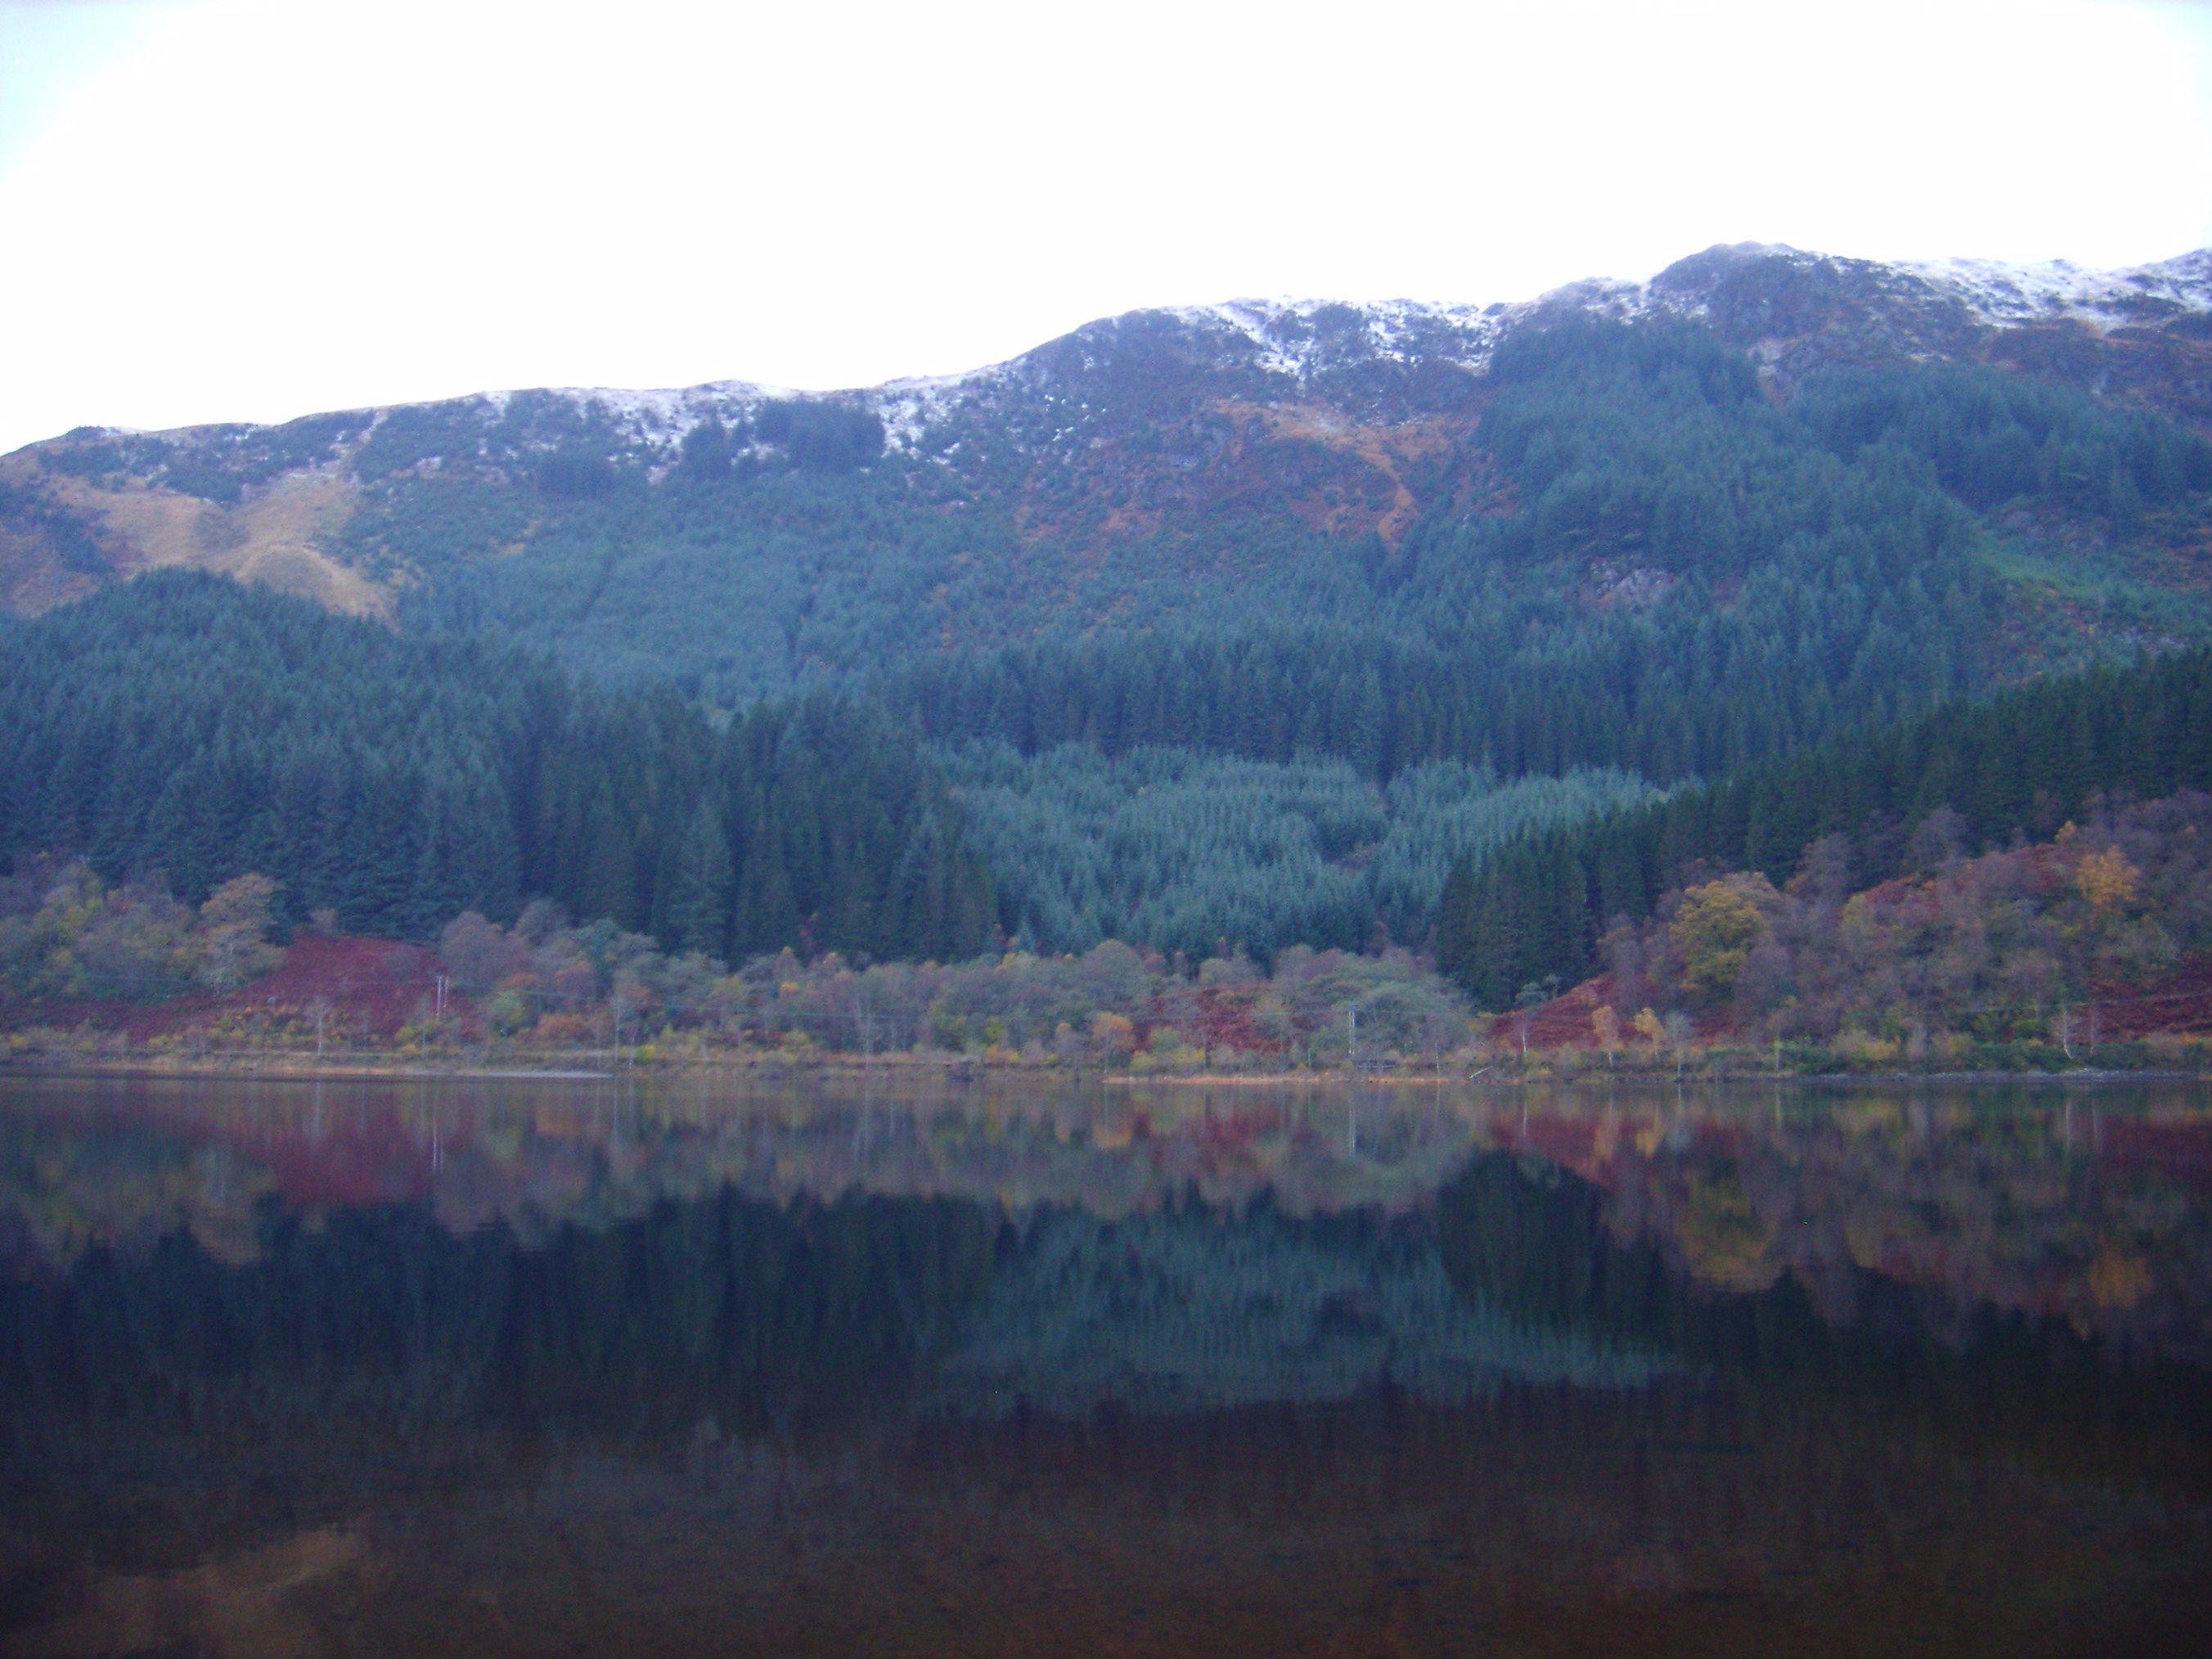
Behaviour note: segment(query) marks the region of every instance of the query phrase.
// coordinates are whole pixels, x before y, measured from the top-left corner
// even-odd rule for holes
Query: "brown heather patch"
[[[332,1043],[367,1036],[383,1041],[419,1014],[434,997],[437,976],[447,970],[432,950],[399,941],[356,936],[324,937],[302,933],[285,948],[283,963],[270,973],[228,993],[201,989],[157,1001],[137,1003],[97,999],[26,1000],[0,1005],[0,1031],[39,1027],[122,1034],[135,1047],[158,1038],[179,1036],[222,1022],[259,1020],[312,1030],[312,1006],[319,998],[329,1003]],[[475,1019],[476,1004],[456,992],[448,992],[447,1010],[455,1019]]]
[[[2201,434],[2212,437],[2212,338],[2197,336],[2194,319],[2127,324],[2100,331],[2079,318],[2028,323],[1994,332],[1978,356],[1990,365],[2049,378],[2152,407]]]
[[[1108,509],[1054,507],[1029,486],[1019,490],[1013,517],[1019,535],[1031,544],[1051,536],[1071,537],[1099,557],[1115,542],[1159,532],[1181,518],[1196,517],[1243,497],[1263,502],[1314,530],[1344,538],[1373,531],[1395,547],[1419,508],[1404,478],[1411,465],[1426,458],[1449,454],[1471,437],[1475,421],[1468,415],[1431,417],[1395,425],[1364,424],[1324,402],[1270,405],[1224,398],[1204,404],[1205,414],[1225,418],[1226,435],[1203,465],[1186,469],[1148,458],[1133,465],[1121,445],[1110,443],[1084,457],[1084,471],[1127,498]],[[1273,471],[1267,446],[1279,442],[1309,443],[1333,452],[1346,472],[1289,490]],[[1381,499],[1362,482],[1380,477]],[[1333,488],[1341,498],[1333,505],[1326,497]]]
[[[60,566],[41,542],[0,529],[0,611],[20,616],[34,616],[59,605],[88,596],[99,586],[93,579]]]
[[[1102,523],[1099,532],[1103,537],[1117,539],[1156,533],[1160,527],[1163,515],[1158,509],[1143,507],[1133,502],[1125,502],[1109,510]]]
[[[1208,407],[1232,417],[1240,434],[1258,428],[1270,438],[1312,441],[1352,454],[1389,480],[1390,503],[1378,512],[1364,502],[1346,502],[1332,508],[1310,496],[1293,506],[1309,522],[1338,534],[1374,531],[1394,547],[1418,513],[1418,504],[1403,479],[1408,465],[1427,456],[1447,453],[1473,434],[1474,420],[1468,416],[1438,416],[1393,426],[1362,424],[1327,404],[1261,404],[1222,398]]]
[[[0,526],[0,610],[20,616],[34,616],[59,605],[88,596],[100,585],[95,579],[62,566],[37,536],[19,534]],[[37,488],[44,476],[33,452],[26,450],[0,458],[0,482],[11,486]]]
[[[151,568],[175,567],[207,570],[307,599],[331,612],[390,620],[392,594],[325,552],[317,544],[340,530],[358,506],[357,489],[342,472],[319,471],[287,474],[229,508],[164,489],[134,484],[114,491],[20,462],[9,468],[10,481],[39,483],[52,503],[95,525],[118,574],[126,579]],[[12,538],[0,544],[0,605],[27,615],[92,592],[96,583],[57,567],[44,550]]]

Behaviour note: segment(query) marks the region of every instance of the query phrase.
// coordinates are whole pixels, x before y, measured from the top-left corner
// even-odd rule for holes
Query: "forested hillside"
[[[1571,981],[1596,969],[1598,939],[1613,919],[1644,920],[1666,891],[1705,874],[1748,869],[1778,883],[1795,873],[1815,842],[1846,892],[1984,849],[2051,837],[2070,818],[2087,817],[2100,795],[2142,801],[2212,787],[2212,652],[2199,650],[2024,688],[1980,705],[1948,709],[1901,726],[1768,763],[1705,787],[1567,826],[1537,830],[1458,865],[1443,892],[1437,943],[1439,964],[1485,1006],[1505,1006],[1523,984],[1556,975]]]
[[[713,707],[933,663],[1096,640],[1109,648],[1083,670],[1109,706],[1073,712],[1113,726],[1118,645],[1146,638],[1265,641],[1345,659],[1291,714],[1291,732],[1357,726],[1366,746],[1472,761],[1559,746],[1522,711],[1494,714],[1501,684],[1539,704],[1570,692],[1613,753],[1571,757],[1661,771],[1670,747],[1694,770],[1776,740],[1771,719],[1701,708],[1693,732],[1663,738],[1668,699],[1705,699],[1718,675],[1781,673],[1794,697],[1784,726],[1876,712],[1868,683],[1902,666],[1905,706],[1987,676],[1989,651],[2025,671],[2160,640],[2206,637],[2203,445],[2169,419],[2212,420],[2191,398],[2212,281],[2195,256],[2031,307],[1972,279],[1744,248],[1687,259],[1641,289],[1572,289],[1524,307],[1233,307],[1112,319],[975,375],[800,399],[732,382],[659,393],[539,391],[171,434],[82,431],[0,461],[0,559],[51,565],[14,603],[32,605],[165,558],[226,568],[434,634],[484,635],[547,650],[599,677],[669,678]],[[931,684],[930,718],[945,735],[1076,738],[1060,687],[1018,708],[989,661],[988,708]],[[1405,731],[1381,733],[1358,702],[1370,669],[1392,696],[1437,672],[1470,684]],[[1680,665],[1656,683],[1641,658],[1656,651]],[[1125,743],[1188,742],[1186,734],[1144,728]]]
[[[1316,757],[1278,764],[1185,748],[1144,748],[1110,759],[1089,744],[1066,744],[1025,759],[1000,741],[936,751],[1000,887],[1001,913],[1020,948],[1079,952],[1110,938],[1134,941],[1196,960],[1239,946],[1266,960],[1289,945],[1360,950],[1379,940],[1423,941],[1431,931],[1440,891],[1455,861],[1532,827],[1574,821],[1610,806],[1639,802],[1656,793],[1635,775],[1594,769],[1505,781],[1492,770],[1449,761],[1416,764],[1380,786],[1340,759]]]
[[[983,947],[996,918],[988,874],[963,837],[958,813],[915,746],[874,716],[828,701],[762,707],[720,728],[668,690],[611,692],[577,684],[550,662],[479,643],[418,642],[216,578],[162,574],[0,634],[0,842],[11,851],[81,851],[110,881],[158,872],[192,903],[228,877],[253,870],[280,883],[279,902],[295,919],[326,909],[348,928],[423,938],[465,908],[508,917],[532,896],[723,957],[793,945],[894,956],[969,955]]]
[[[2212,643],[2212,452],[2197,386],[2212,270],[2200,256],[2113,275],[1892,268],[1760,248],[1711,250],[1642,285],[1584,285],[1522,307],[1256,305],[1131,313],[972,376],[808,398],[728,382],[663,394],[539,391],[166,434],[88,428],[0,459],[0,599],[35,610],[166,561],[222,569],[383,619],[372,627],[184,577],[143,578],[0,631],[0,853],[84,854],[110,883],[158,868],[187,902],[249,869],[278,880],[283,910],[422,939],[465,909],[510,920],[531,897],[730,960],[785,946],[920,958],[1003,945],[1077,951],[1110,938],[1185,955],[1433,943],[1483,1000],[1587,966],[1605,917],[1651,904],[1684,859],[1786,863],[1820,830],[1771,812],[1750,842],[1617,854],[1576,894],[1567,865],[1623,823],[1686,823],[1722,779],[1811,779],[1790,757],[1862,754],[1880,732],[1973,730],[1949,712],[2035,678]]]
[[[2193,556],[2212,528],[2212,445],[2164,421],[1982,371],[1851,375],[1815,383],[1784,410],[1763,397],[1748,361],[1688,327],[1626,327],[1571,319],[1546,332],[1512,336],[1496,354],[1472,501],[1437,505],[1393,550],[1376,540],[1322,565],[1297,560],[1257,579],[1206,620],[921,664],[891,691],[938,737],[997,736],[1027,751],[1071,740],[1107,748],[1182,742],[1278,761],[1305,749],[1341,755],[1375,776],[1429,758],[1492,763],[1507,775],[1605,763],[1666,779],[1717,773],[1855,724],[1896,719],[2041,664],[2057,665],[2151,641],[2212,637],[2212,609],[2194,592],[2162,592],[2084,558],[2069,567],[2069,590],[2096,593],[2096,623],[2084,632],[2065,599],[2018,580],[2024,549],[1975,517],[1972,506],[2035,501],[2049,514],[2126,513],[2131,524],[2173,556]]]

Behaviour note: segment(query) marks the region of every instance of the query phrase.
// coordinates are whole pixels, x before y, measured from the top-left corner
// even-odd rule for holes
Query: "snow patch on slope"
[[[2212,310],[2212,248],[2155,264],[2110,271],[2087,270],[2061,259],[2028,265],[1967,258],[1930,262],[1899,262],[1897,267],[1960,299],[1978,319],[1993,328],[2069,318],[2104,330],[2164,313]]]
[[[1502,307],[1402,300],[1359,303],[1323,300],[1244,298],[1209,305],[1171,308],[1164,313],[1200,330],[1226,330],[1250,342],[1258,367],[1304,382],[1320,371],[1356,361],[1445,361],[1479,371],[1486,363],[1502,324]]]
[[[981,387],[1006,380],[1012,374],[1010,363],[1000,363],[959,374],[903,378],[852,395],[864,406],[874,411],[884,423],[888,447],[911,448],[917,445],[927,428],[945,420],[954,406]]]
[[[630,389],[600,387],[561,387],[550,390],[587,413],[595,411],[627,440],[647,447],[673,450],[690,431],[711,417],[730,426],[752,420],[764,403],[786,399],[819,401],[868,410],[883,419],[890,446],[910,447],[963,395],[980,383],[1002,376],[1003,364],[963,374],[902,379],[871,388],[821,392],[739,380],[714,381],[682,389]],[[502,407],[512,393],[495,394]]]
[[[747,418],[764,401],[793,394],[784,389],[735,380],[707,383],[683,389],[551,388],[552,394],[570,400],[582,411],[596,410],[628,440],[650,447],[674,447],[685,434],[710,417],[729,422]]]

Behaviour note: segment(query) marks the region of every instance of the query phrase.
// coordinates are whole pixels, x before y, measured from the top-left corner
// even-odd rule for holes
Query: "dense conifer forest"
[[[2212,786],[2212,653],[2200,650],[2029,686],[1994,699],[1774,761],[1660,801],[1527,834],[1457,866],[1443,894],[1437,942],[1439,964],[1485,1006],[1504,1006],[1530,981],[1578,979],[1598,965],[1598,939],[1614,918],[1642,921],[1667,890],[1700,873],[1749,869],[1779,882],[1795,872],[1814,842],[1830,837],[1839,888],[1848,892],[1971,852],[2048,838],[2106,795],[2142,801]]]
[[[82,852],[108,880],[160,878],[191,903],[246,870],[274,878],[286,914],[404,938],[426,938],[463,909],[511,917],[530,896],[724,957],[796,945],[899,957],[971,955],[988,942],[996,909],[987,872],[963,837],[958,813],[915,746],[875,716],[828,700],[761,707],[720,726],[666,690],[605,690],[575,682],[550,661],[478,642],[418,642],[275,595],[200,576],[158,574],[0,634],[0,841],[11,848]]]
[[[1450,761],[1418,763],[1379,787],[1342,759],[1318,756],[1279,763],[1187,748],[1140,748],[1110,758],[1091,744],[1066,744],[1025,759],[1000,741],[938,751],[980,848],[992,861],[1009,928],[1024,948],[1080,952],[1110,937],[1133,940],[1196,960],[1239,946],[1266,960],[1289,945],[1360,950],[1381,939],[1420,944],[1431,932],[1441,888],[1455,860],[1534,825],[1570,821],[1656,793],[1634,775],[1591,769],[1504,781],[1492,770]]]

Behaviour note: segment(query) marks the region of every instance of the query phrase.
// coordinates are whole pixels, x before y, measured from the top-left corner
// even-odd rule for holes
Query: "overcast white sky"
[[[87,422],[162,428],[550,383],[667,386],[732,377],[820,388],[967,368],[1007,356],[1097,315],[1255,294],[1511,301],[1586,275],[1639,277],[1714,241],[1767,240],[1869,257],[1978,256],[2128,265],[2212,244],[2212,7],[2170,3],[1474,4],[977,4],[491,5],[0,3],[0,451]]]

